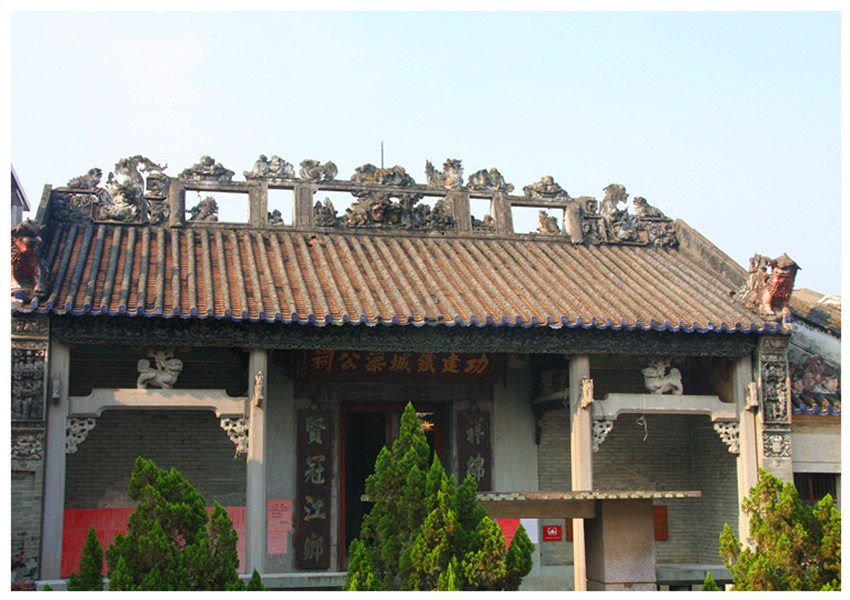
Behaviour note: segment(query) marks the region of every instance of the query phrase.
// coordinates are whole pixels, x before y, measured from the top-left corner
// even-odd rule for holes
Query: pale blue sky
[[[674,217],[685,220],[743,266],[754,252],[775,257],[785,252],[802,266],[796,286],[840,295],[841,14],[837,12],[605,13],[338,13],[64,13],[11,13],[11,159],[34,205],[46,183],[58,186],[96,166],[108,173],[120,158],[140,153],[168,166],[173,177],[207,153],[241,176],[261,154],[282,156],[297,166],[303,159],[334,160],[342,180],[367,161],[378,165],[383,140],[386,166],[398,164],[422,184],[426,159],[439,166],[447,157],[462,159],[465,175],[496,166],[517,191],[549,174],[572,196],[603,196],[603,188],[614,181]]]

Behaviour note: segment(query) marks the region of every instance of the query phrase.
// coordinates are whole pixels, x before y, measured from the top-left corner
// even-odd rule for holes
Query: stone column
[[[68,386],[70,371],[70,347],[53,339],[50,345],[50,359],[49,378],[51,386],[51,399],[47,406],[44,500],[43,515],[41,579],[59,579],[61,574],[66,466],[66,446],[67,422],[69,411]]]
[[[733,368],[733,393],[739,417],[739,426],[738,435],[739,453],[736,461],[737,467],[737,482],[739,521],[738,526],[738,539],[745,540],[747,536],[749,525],[749,520],[747,516],[741,509],[742,502],[752,487],[756,485],[758,476],[758,452],[759,440],[757,423],[758,397],[757,384],[753,381],[752,362],[751,357],[747,356],[738,360]]]
[[[652,499],[647,499],[597,501],[597,514],[595,519],[589,520],[587,530],[587,553],[591,559],[588,569],[588,589],[596,591],[656,591],[656,564]]]
[[[590,363],[588,355],[571,356],[569,368],[569,386],[571,429],[571,475],[572,491],[585,491],[593,489],[592,472],[592,422],[589,399],[585,398],[586,392],[585,381],[590,381]],[[573,543],[575,591],[587,591],[587,583],[584,519],[573,519]]]
[[[761,429],[761,464],[764,469],[780,479],[791,482],[793,478],[791,446],[791,401],[789,372],[787,355],[790,339],[790,335],[764,335],[760,340],[758,350],[758,380],[761,399],[759,417]]]
[[[11,393],[10,397],[11,441],[11,523],[12,574],[17,580],[26,581],[38,578],[43,527],[41,510],[44,477],[45,429],[45,407],[49,322],[45,316],[16,316],[11,318]],[[19,300],[13,299],[13,304],[21,305]]]
[[[246,518],[246,567],[249,574],[255,569],[262,574],[264,568],[266,549],[266,535],[267,525],[266,520],[265,433],[265,409],[267,402],[265,396],[268,361],[266,349],[250,349],[249,364],[249,386],[250,390],[246,412],[249,416],[247,465]]]

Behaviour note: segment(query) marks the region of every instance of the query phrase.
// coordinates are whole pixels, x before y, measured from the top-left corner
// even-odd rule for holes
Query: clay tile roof
[[[398,235],[356,232],[313,232],[221,226],[176,228],[57,221],[42,246],[52,277],[49,295],[24,306],[23,310],[77,315],[90,314],[292,322],[313,325],[360,323],[368,325],[537,326],[687,331],[778,331],[779,327],[744,309],[732,295],[732,286],[713,268],[683,250],[646,246],[570,244],[554,236],[481,237],[452,235]]]

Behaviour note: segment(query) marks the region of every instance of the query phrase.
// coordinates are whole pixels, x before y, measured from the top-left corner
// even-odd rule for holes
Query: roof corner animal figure
[[[47,294],[48,286],[47,278],[48,272],[46,262],[38,256],[38,245],[41,240],[40,235],[42,228],[37,222],[28,219],[11,228],[11,295],[18,295],[25,301]]]

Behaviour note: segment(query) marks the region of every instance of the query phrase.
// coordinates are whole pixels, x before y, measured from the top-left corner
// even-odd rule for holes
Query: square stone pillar
[[[569,372],[569,386],[571,429],[571,482],[573,491],[588,491],[593,489],[592,472],[592,421],[589,401],[586,397],[585,381],[590,381],[590,363],[588,354],[570,357]],[[586,590],[586,565],[584,519],[573,519],[574,588],[576,592]]]
[[[266,393],[266,381],[268,369],[268,357],[266,349],[251,349],[249,357],[249,394],[247,411],[249,418],[247,465],[246,516],[246,551],[245,558],[248,575],[255,569],[263,574],[266,552],[267,519],[266,492],[265,451],[266,415],[264,410],[267,404]]]
[[[748,495],[751,488],[756,485],[758,478],[759,435],[757,419],[758,403],[758,394],[757,385],[753,380],[752,363],[751,358],[747,356],[738,360],[733,368],[733,391],[739,417],[738,434],[737,478],[738,506],[739,516],[737,536],[739,540],[746,540],[749,527],[749,520],[747,516],[741,509],[744,498]]]
[[[597,501],[597,517],[586,521],[587,571],[587,589],[606,591],[655,591],[657,587],[652,499],[630,500]]]
[[[70,347],[52,339],[50,346],[49,370],[51,391],[50,400],[47,404],[44,495],[41,568],[40,577],[48,580],[60,578],[62,555],[66,466],[66,439],[69,404],[68,395],[68,385],[70,373]]]

